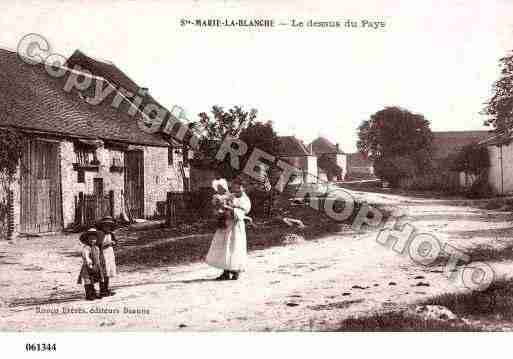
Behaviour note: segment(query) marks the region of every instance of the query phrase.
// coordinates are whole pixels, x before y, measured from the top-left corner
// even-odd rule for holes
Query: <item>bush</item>
[[[484,206],[484,209],[490,210],[494,210],[502,208],[504,205],[504,201],[501,199],[494,199],[490,201]]]
[[[473,183],[469,190],[467,194],[467,197],[472,198],[488,198],[492,196],[493,196],[493,189],[485,178],[480,178]]]
[[[409,178],[414,177],[417,171],[417,166],[414,160],[411,158],[405,156],[403,157],[384,158],[378,160],[374,162],[376,176],[379,178],[389,182],[392,187],[397,187],[403,178]]]

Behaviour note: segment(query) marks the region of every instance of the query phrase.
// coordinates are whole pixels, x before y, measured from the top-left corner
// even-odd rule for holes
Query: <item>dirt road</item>
[[[4,305],[0,309],[0,330],[173,330],[214,331],[277,330],[323,330],[336,329],[341,320],[347,317],[400,307],[441,293],[466,291],[461,281],[448,279],[442,267],[426,267],[416,264],[406,255],[400,255],[376,241],[377,231],[357,233],[350,231],[319,240],[252,252],[249,257],[249,268],[239,281],[216,282],[212,280],[219,273],[201,262],[177,267],[163,267],[135,273],[122,272],[114,282],[117,292],[115,296],[92,302],[83,301],[80,287],[74,284],[80,258],[71,255],[77,248],[76,240],[53,239],[44,246],[33,241],[25,245],[0,243],[0,260],[2,264],[0,276],[1,295]],[[413,224],[419,231],[432,233],[443,243],[449,243],[461,249],[468,249],[484,244],[496,247],[504,246],[513,233],[510,214],[479,209],[461,205],[459,201],[422,199],[411,197],[354,192],[354,196],[395,207],[397,212],[405,214],[414,219]],[[497,277],[507,276],[513,268],[512,261],[491,262]],[[47,295],[53,291],[58,292],[57,296]]]

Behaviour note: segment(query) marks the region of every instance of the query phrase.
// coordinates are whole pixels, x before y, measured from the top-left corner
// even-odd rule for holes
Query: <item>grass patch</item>
[[[194,262],[202,261],[208,252],[215,227],[212,222],[202,221],[180,226],[155,228],[141,231],[125,232],[118,237],[120,246],[117,255],[117,263],[127,271],[131,271],[154,267],[176,265]],[[272,247],[285,245],[285,235],[293,233],[301,236],[307,240],[314,240],[330,234],[341,232],[341,223],[332,219],[323,211],[317,210],[305,205],[295,205],[285,200],[279,206],[274,217],[266,220],[256,220],[254,226],[248,226],[247,231],[248,251],[260,250]],[[299,219],[305,224],[306,228],[288,227],[282,220],[283,216]],[[345,223],[350,223],[362,205],[356,203],[354,215]],[[380,208],[384,220],[390,215],[390,211]],[[174,237],[187,235],[187,238],[173,240]]]
[[[506,204],[505,200],[501,198],[496,198],[492,199],[485,204],[484,204],[482,208],[484,209],[491,210],[495,210],[503,208]]]
[[[376,331],[394,332],[399,331],[455,331],[459,332],[464,331],[476,331],[475,328],[460,321],[427,320],[411,315],[404,311],[399,311],[395,312],[391,312],[375,314],[367,317],[349,318],[343,321],[337,331],[357,331],[361,332]]]
[[[470,256],[472,262],[485,261],[500,261],[509,260],[513,259],[513,244],[509,244],[499,248],[486,245],[479,245],[465,250],[465,253]]]
[[[447,293],[427,300],[420,304],[427,305],[439,305],[447,308],[461,319],[457,320],[448,320],[424,319],[404,311],[399,311],[375,314],[367,317],[348,318],[340,323],[339,331],[476,331],[501,330],[505,327],[510,327],[513,320],[513,279],[497,281],[484,291],[475,291],[467,293]]]
[[[474,291],[469,293],[451,294],[444,294],[433,298],[429,300],[424,304],[440,305],[446,307],[458,316],[478,320],[496,320],[513,321],[513,280],[501,280],[494,283],[487,289],[483,291]]]

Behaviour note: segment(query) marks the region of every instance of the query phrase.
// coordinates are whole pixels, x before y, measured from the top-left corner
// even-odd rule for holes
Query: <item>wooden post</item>
[[[85,207],[84,196],[83,192],[79,192],[78,199],[79,206],[79,210],[78,223],[76,223],[80,226],[82,226],[84,225]]]
[[[172,206],[171,199],[171,192],[167,192],[166,203],[166,225],[169,226],[171,225],[171,204]]]
[[[269,219],[271,216],[272,209],[274,197],[273,194],[273,190],[271,189],[268,194],[267,198],[268,204],[266,210],[266,219]]]
[[[8,225],[7,232],[7,239],[11,241],[14,231],[14,200],[13,191],[9,189],[8,192],[8,206],[7,221]]]
[[[115,191],[111,190],[109,192],[109,199],[110,211],[110,215],[113,219],[114,217],[114,192]]]

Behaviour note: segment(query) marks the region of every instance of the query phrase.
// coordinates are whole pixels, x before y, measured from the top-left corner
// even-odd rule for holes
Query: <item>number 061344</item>
[[[25,347],[26,351],[36,352],[51,351],[56,351],[56,345],[54,342],[53,344],[49,343],[36,343],[38,344],[32,343],[27,343]]]

